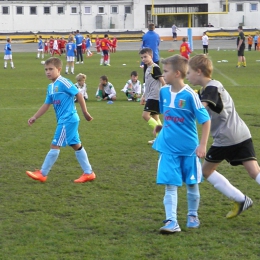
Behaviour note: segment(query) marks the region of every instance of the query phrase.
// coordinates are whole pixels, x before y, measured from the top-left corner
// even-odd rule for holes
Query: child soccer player
[[[201,181],[202,177],[201,166],[199,159],[204,157],[206,153],[206,149],[210,128],[210,119],[207,111],[201,103],[197,94],[188,85],[184,83],[188,67],[188,60],[180,55],[175,55],[162,60],[163,68],[163,76],[167,85],[161,88],[159,101],[160,107],[160,111],[163,115],[164,120],[163,125],[152,147],[160,153],[159,158],[157,172],[157,184],[165,185],[165,193],[163,201],[166,215],[165,225],[159,229],[161,233],[170,233],[182,231],[177,220],[177,210],[178,198],[177,191],[184,181],[186,183],[187,191],[188,210],[187,219],[187,228],[198,228],[200,224],[198,216],[198,211],[200,199],[199,187],[198,185]],[[202,132],[200,141],[199,143],[196,121],[202,125]],[[157,132],[159,127],[157,126],[154,132]]]
[[[117,43],[117,38],[114,36],[112,40],[112,44],[115,46],[112,46],[111,51],[113,53],[117,52],[116,51]]]
[[[86,47],[87,57],[91,56],[90,57],[93,55],[91,51],[90,52],[90,48],[92,45],[91,40],[89,36],[90,35],[87,35],[86,42]]]
[[[250,132],[245,122],[241,119],[236,111],[234,103],[230,95],[219,81],[212,79],[213,66],[211,61],[204,55],[195,55],[189,62],[189,68],[187,78],[191,84],[203,86],[199,93],[202,104],[206,107],[211,118],[211,134],[213,138],[213,143],[206,155],[202,168],[204,177],[219,191],[230,199],[234,201],[234,208],[225,217],[230,218],[235,217],[253,205],[253,201],[236,188],[221,174],[216,169],[224,159],[233,166],[243,165],[250,177],[260,184],[260,167],[258,165]]]
[[[85,100],[88,100],[87,87],[85,82],[87,77],[85,74],[79,73],[76,77],[77,83],[75,83],[76,86],[79,90]],[[79,99],[75,98],[75,102],[78,102],[78,100]]]
[[[74,74],[74,64],[76,52],[76,43],[75,45],[74,40],[71,36],[68,40],[68,43],[66,45],[66,53],[67,59],[66,72],[64,73],[68,74],[69,68],[70,66],[71,70],[71,74]]]
[[[50,36],[49,43],[49,50],[51,55],[53,55],[53,50],[54,40],[53,36]]]
[[[138,75],[136,71],[132,71],[130,75],[131,77],[126,83],[124,87],[121,91],[123,91],[126,95],[128,99],[128,101],[135,101],[139,102],[140,101],[141,93],[141,84],[139,80],[138,79]]]
[[[103,39],[100,42],[101,49],[103,53],[104,59],[104,65],[109,66],[110,66],[110,61],[108,61],[109,59],[109,48],[110,46],[114,47],[114,45],[109,41],[108,36],[109,35],[105,34]]]
[[[208,49],[209,39],[205,32],[204,31],[202,38],[203,49],[203,53],[206,55],[208,55]]]
[[[101,50],[100,45],[100,39],[97,34],[95,41],[97,54],[100,53]]]
[[[58,39],[56,38],[54,38],[53,47],[52,57],[55,53],[58,54],[60,56],[61,56],[60,49],[59,51]]]
[[[5,44],[4,53],[4,69],[7,69],[7,64],[8,60],[10,60],[10,64],[12,69],[16,68],[14,66],[14,65],[12,57],[11,41],[11,39],[9,38],[7,38],[7,43]]]
[[[42,36],[39,36],[38,43],[38,49],[37,58],[40,58],[41,55],[43,60],[44,58],[44,48],[42,38]]]
[[[158,125],[162,125],[159,116],[159,93],[161,86],[165,84],[160,68],[157,64],[153,62],[153,53],[152,49],[148,48],[143,48],[139,53],[142,61],[147,67],[145,74],[145,90],[142,97],[141,96],[140,104],[143,105],[145,104],[143,113],[142,114],[143,119],[147,122],[149,126],[153,129]],[[149,144],[153,144],[154,140],[150,140],[152,141],[148,141]]]
[[[116,99],[116,92],[114,86],[109,82],[108,81],[108,77],[104,75],[100,77],[100,83],[98,88],[96,94],[97,101],[105,101],[110,100],[115,101]]]
[[[57,120],[57,127],[51,144],[51,148],[46,157],[40,170],[36,170],[35,172],[30,171],[26,171],[26,174],[33,179],[42,182],[46,182],[48,174],[59,155],[60,151],[60,147],[63,147],[67,145],[71,146],[75,150],[75,155],[83,171],[83,173],[80,178],[73,181],[76,183],[81,183],[94,180],[96,177],[89,162],[87,154],[81,143],[78,131],[79,121],[79,117],[74,102],[74,96],[78,97],[77,98],[84,116],[87,121],[90,121],[94,118],[87,112],[86,104],[81,94],[74,84],[69,80],[60,75],[62,68],[62,61],[54,56],[45,61],[45,71],[47,78],[51,80],[51,82],[48,87],[45,102],[40,108],[28,121],[29,127],[51,107],[49,106],[53,105]]]
[[[45,39],[44,44],[44,53],[47,54],[49,53],[48,46],[48,41],[49,40]]]
[[[192,53],[192,52],[189,47],[188,43],[186,42],[187,38],[185,37],[184,36],[182,40],[183,42],[180,47],[180,55],[186,58],[187,59],[189,59],[189,54]]]

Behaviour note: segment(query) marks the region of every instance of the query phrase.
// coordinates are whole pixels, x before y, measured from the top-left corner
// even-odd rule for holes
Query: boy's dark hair
[[[7,38],[7,42],[10,42],[10,38]]]
[[[241,26],[242,25],[238,26],[238,29],[242,30],[244,28]]]
[[[143,54],[147,53],[152,56],[153,54],[153,53],[152,49],[151,49],[147,47],[148,48],[144,48],[140,50],[139,54]]]
[[[174,55],[165,59],[162,59],[162,64],[166,65],[166,64],[171,66],[173,71],[179,71],[181,74],[182,79],[185,79],[187,73],[188,67],[188,60],[184,57],[180,55],[176,54],[178,55]]]
[[[149,31],[153,31],[155,29],[155,25],[152,23],[148,25],[148,29]]]
[[[100,79],[101,79],[108,82],[108,77],[105,75],[101,76]]]
[[[138,76],[137,71],[132,71],[131,74],[131,76]]]
[[[51,57],[49,58],[45,61],[45,65],[53,64],[56,68],[62,68],[62,62],[59,58],[55,57]]]
[[[183,37],[182,40],[184,42],[186,42],[186,37]]]
[[[107,38],[108,36],[108,34],[106,34],[105,33],[104,38]]]

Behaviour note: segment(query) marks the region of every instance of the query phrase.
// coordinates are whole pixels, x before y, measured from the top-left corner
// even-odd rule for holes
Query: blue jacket
[[[144,34],[142,39],[143,41],[142,48],[148,47],[148,48],[152,49],[153,53],[153,61],[155,62],[159,61],[160,58],[159,53],[160,36],[155,32],[153,31],[148,31],[148,32]]]

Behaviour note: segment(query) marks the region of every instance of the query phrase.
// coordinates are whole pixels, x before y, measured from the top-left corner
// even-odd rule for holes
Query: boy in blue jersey
[[[73,37],[69,37],[68,42],[66,45],[65,52],[66,50],[67,61],[65,73],[68,74],[69,72],[69,66],[71,69],[71,74],[74,74],[74,64],[76,52],[76,43],[75,45]]]
[[[161,88],[159,101],[160,111],[164,119],[163,125],[152,147],[160,153],[157,172],[157,184],[165,185],[165,190],[164,203],[166,216],[165,225],[159,229],[161,233],[172,233],[182,231],[177,220],[177,189],[184,182],[186,183],[188,204],[187,225],[188,228],[198,228],[200,224],[198,217],[198,209],[200,200],[200,196],[198,184],[201,182],[202,176],[201,166],[199,158],[203,158],[205,156],[210,127],[210,119],[207,111],[200,101],[198,96],[184,81],[188,67],[188,60],[180,55],[175,55],[162,61],[163,67],[163,77],[167,85]],[[201,139],[199,143],[196,121],[202,125],[202,130]],[[157,126],[154,132],[158,132]]]
[[[37,58],[40,58],[41,55],[43,60],[44,58],[44,44],[42,38],[42,36],[39,36],[38,45],[38,49]]]
[[[249,129],[245,122],[240,117],[236,110],[233,100],[231,96],[220,82],[212,79],[213,67],[212,61],[203,55],[195,55],[189,62],[189,68],[187,77],[191,84],[203,86],[199,92],[199,96],[202,103],[206,108],[211,118],[211,127],[210,131],[213,138],[213,143],[209,149],[203,162],[202,169],[204,177],[219,191],[234,202],[234,207],[227,213],[226,218],[230,219],[237,216],[249,208],[253,205],[253,201],[230,183],[217,169],[220,163],[225,160],[233,166],[243,165],[250,177],[260,184],[260,170],[255,153],[251,134]]]
[[[7,64],[8,60],[10,60],[10,64],[12,69],[16,68],[14,66],[14,64],[12,58],[11,40],[10,38],[7,38],[7,42],[4,49],[4,69],[7,69]]]
[[[87,35],[86,40],[86,45],[87,57],[90,56],[92,56],[93,55],[91,51],[90,52],[90,48],[92,45],[91,40],[89,36],[90,35]]]
[[[56,130],[51,144],[51,148],[46,157],[42,165],[41,169],[34,172],[26,171],[26,174],[33,179],[42,182],[46,182],[48,174],[59,155],[60,151],[60,147],[63,147],[67,145],[71,146],[75,150],[75,155],[84,173],[80,177],[73,182],[77,183],[81,183],[94,180],[96,177],[89,162],[87,154],[83,146],[82,147],[78,131],[79,121],[80,120],[74,103],[74,97],[76,97],[86,120],[90,121],[94,118],[88,113],[84,99],[75,85],[69,80],[60,75],[62,68],[62,61],[54,56],[45,61],[45,71],[47,78],[53,82],[48,85],[45,102],[35,114],[28,121],[29,127],[41,116],[48,110],[51,105],[53,105],[56,114],[57,124]]]

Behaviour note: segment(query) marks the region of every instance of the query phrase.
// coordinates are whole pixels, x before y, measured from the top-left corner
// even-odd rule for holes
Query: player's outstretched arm
[[[29,119],[28,120],[28,125],[30,126],[40,117],[49,109],[50,105],[51,104],[43,104],[40,108],[36,113],[36,114]]]
[[[76,96],[79,104],[81,108],[82,112],[84,116],[87,121],[92,121],[93,119],[93,117],[88,113],[85,101],[81,93],[78,93]]]

